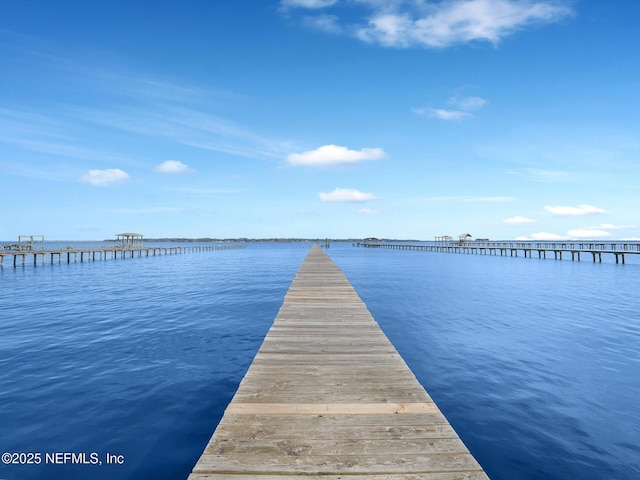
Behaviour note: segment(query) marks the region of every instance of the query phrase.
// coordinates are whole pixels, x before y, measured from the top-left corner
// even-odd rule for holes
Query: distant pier
[[[469,242],[437,243],[429,245],[419,245],[402,243],[360,242],[353,243],[353,247],[378,248],[453,253],[510,256],[518,256],[520,251],[524,257],[531,258],[535,252],[538,258],[546,258],[552,254],[555,260],[563,260],[563,254],[571,256],[571,260],[580,261],[583,256],[587,258],[591,257],[594,262],[602,262],[602,255],[614,255],[616,264],[625,262],[625,255],[640,255],[640,242],[610,242],[606,243],[600,242],[515,242],[507,241],[501,242],[475,241]]]
[[[72,248],[47,250],[43,249],[9,250],[0,250],[0,267],[5,267],[5,259],[15,267],[29,263],[36,265],[40,262],[41,264],[68,263],[77,262],[102,261],[128,258],[178,254],[242,248],[246,248],[245,244],[222,245],[192,246],[121,246],[78,249]]]
[[[488,480],[487,476],[379,327],[345,276],[317,244],[311,250],[296,274],[275,321],[204,452],[195,466],[188,480],[245,480],[252,479],[279,480],[299,478],[393,480],[412,479],[453,480]]]

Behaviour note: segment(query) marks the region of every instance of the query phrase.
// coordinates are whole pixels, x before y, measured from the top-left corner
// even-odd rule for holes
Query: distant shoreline
[[[352,242],[370,240],[372,239],[354,238],[339,239],[329,238],[242,238],[143,238],[144,242],[235,242],[239,243],[258,242],[271,242],[294,243],[300,243],[335,242]],[[423,240],[403,239],[375,239],[376,241],[411,242],[423,242]],[[103,241],[114,241],[112,238]]]

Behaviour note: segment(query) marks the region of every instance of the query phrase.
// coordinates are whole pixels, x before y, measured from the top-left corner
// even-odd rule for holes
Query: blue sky
[[[38,234],[50,239],[101,240],[129,230],[150,237],[377,237],[423,239],[465,233],[493,239],[640,239],[640,61],[639,1],[631,0],[332,0],[142,1],[0,0],[0,197],[3,203],[0,239],[13,240],[19,235]]]

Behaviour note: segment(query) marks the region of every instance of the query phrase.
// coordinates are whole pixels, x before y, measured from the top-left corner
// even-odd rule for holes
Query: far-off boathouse
[[[116,246],[123,248],[137,248],[143,246],[143,235],[135,233],[121,233],[116,235]]]

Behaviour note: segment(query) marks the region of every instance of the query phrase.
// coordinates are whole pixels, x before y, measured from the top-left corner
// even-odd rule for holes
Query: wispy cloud
[[[386,154],[382,148],[364,148],[360,150],[353,150],[346,147],[329,144],[320,147],[314,150],[308,151],[301,153],[292,153],[287,156],[287,164],[298,166],[323,166],[352,164],[368,160],[375,160],[385,158]]]
[[[204,196],[224,194],[233,194],[240,193],[243,191],[241,189],[221,188],[211,188],[189,187],[184,187],[180,188],[176,187],[177,188],[169,188],[166,190],[170,191],[183,193],[198,196]]]
[[[187,165],[180,161],[174,160],[168,160],[160,164],[155,167],[154,170],[161,173],[175,174],[179,174],[190,173],[195,172],[195,170]]]
[[[622,225],[617,225],[606,223],[604,223],[599,225],[576,229],[569,230],[567,233],[573,238],[578,239],[591,239],[606,238],[612,236],[610,230],[619,230],[631,228],[636,228],[632,226]]]
[[[281,0],[281,6],[287,8],[296,8],[317,9],[324,8],[336,4],[339,0]]]
[[[601,208],[589,205],[581,205],[577,207],[565,206],[545,206],[544,209],[551,214],[555,216],[581,216],[602,214],[606,214],[608,212],[606,210]]]
[[[222,118],[211,112],[206,112],[185,104],[180,106],[158,102],[142,102],[144,104],[124,107],[112,106],[109,110],[84,108],[75,108],[68,113],[76,119],[136,134],[161,138],[201,149],[219,152],[247,158],[275,161],[292,148],[290,142],[262,136],[228,119]]]
[[[130,215],[143,214],[166,213],[187,213],[192,211],[174,207],[147,207],[145,208],[128,208],[110,209],[109,211],[113,213],[119,214]]]
[[[567,232],[572,238],[581,239],[589,239],[602,238],[611,236],[611,233],[605,230],[596,229],[590,228],[584,229],[574,229]]]
[[[427,201],[448,201],[471,202],[507,202],[514,201],[516,197],[506,196],[492,196],[478,197],[456,196],[443,196],[439,197],[429,197],[421,199]]]
[[[507,202],[514,201],[516,197],[504,196],[489,196],[487,197],[473,197],[463,198],[462,201],[469,202]]]
[[[616,230],[632,228],[637,228],[633,225],[617,225],[606,223],[605,223],[598,226],[588,227],[588,228],[593,229],[597,229]]]
[[[551,233],[545,232],[532,233],[531,238],[535,240],[565,240],[569,238],[566,236]]]
[[[561,182],[569,180],[571,176],[568,172],[564,171],[549,169],[527,168],[521,171],[510,171],[508,174],[527,178],[535,181],[547,183],[554,182]]]
[[[363,5],[369,8],[370,13],[352,22],[352,17],[345,12],[340,31],[346,31],[361,41],[388,47],[401,48],[416,47],[439,49],[474,42],[486,42],[495,45],[517,31],[537,25],[557,22],[572,14],[568,0],[450,0],[437,3],[426,0],[355,0],[351,5]],[[280,3],[287,11],[293,7],[304,7],[306,11],[313,10],[318,11],[326,7],[335,7],[339,3],[334,0],[284,0]],[[347,8],[350,4],[346,1],[343,5]]]
[[[125,164],[135,162],[129,154],[119,154],[106,149],[83,145],[84,141],[83,126],[61,115],[59,111],[49,114],[19,109],[5,109],[0,109],[0,142],[18,147],[29,151],[71,160],[81,160],[100,163]]]
[[[92,169],[80,177],[79,182],[86,183],[96,186],[106,186],[123,182],[129,180],[129,175],[121,169],[114,169],[96,170]]]
[[[364,215],[377,215],[381,213],[381,211],[367,208],[363,208],[358,210],[358,213]]]
[[[573,240],[598,239],[611,237],[612,233],[607,230],[620,228],[613,225],[610,226],[614,228],[606,228],[608,224],[604,224],[600,227],[592,227],[573,229],[568,230],[565,235],[555,234],[554,233],[542,232],[533,233],[530,237],[518,237],[517,240]]]
[[[307,15],[302,18],[302,22],[305,26],[328,33],[337,34],[341,33],[344,28],[340,25],[338,17],[334,15],[319,14],[317,15]]]
[[[55,73],[56,83],[69,89],[64,101],[52,106],[46,102],[38,102],[26,107],[0,109],[0,142],[16,145],[27,150],[74,159],[108,162],[122,167],[147,160],[134,159],[128,154],[118,154],[114,146],[105,147],[96,143],[88,144],[88,132],[96,126],[107,127],[104,132],[156,138],[180,144],[242,157],[276,162],[293,149],[291,142],[261,134],[245,124],[240,124],[210,105],[226,107],[237,102],[243,96],[230,92],[173,82],[136,72],[131,72],[114,63],[112,58],[103,62],[65,52],[54,51],[45,43],[12,38],[7,41],[14,42],[13,48],[38,67],[42,77]]]
[[[487,101],[480,97],[475,96],[461,97],[454,96],[449,99],[448,103],[456,107],[466,111],[471,110],[476,110],[480,109],[486,105]]]
[[[511,217],[504,220],[503,223],[509,225],[520,225],[531,224],[536,223],[535,220],[528,218],[520,216],[513,216],[515,217]]]
[[[355,189],[349,189],[337,188],[328,193],[319,193],[319,198],[324,202],[365,202],[377,199],[377,197],[371,193],[365,193]]]
[[[473,117],[473,115],[467,112],[456,110],[439,109],[431,108],[420,107],[418,108],[412,108],[412,112],[417,115],[432,117],[447,121],[458,120],[469,117]]]
[[[416,108],[412,108],[412,112],[417,115],[432,117],[447,121],[458,121],[467,118],[472,118],[475,116],[469,111],[475,111],[480,109],[488,102],[480,97],[451,97],[447,103],[456,109],[434,108],[420,107]]]

